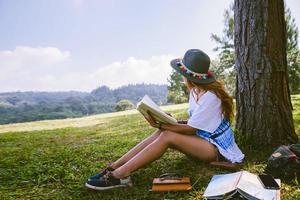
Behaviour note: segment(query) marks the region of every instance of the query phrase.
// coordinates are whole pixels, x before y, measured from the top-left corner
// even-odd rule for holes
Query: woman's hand
[[[166,114],[172,117],[173,117],[171,113],[167,112],[165,112]]]
[[[155,120],[151,115],[149,111],[147,112],[148,116],[149,117],[144,116],[145,120],[146,119],[150,125],[151,126],[155,128],[159,128],[160,124],[156,121]]]
[[[187,120],[177,120],[177,123],[180,124],[187,124]]]

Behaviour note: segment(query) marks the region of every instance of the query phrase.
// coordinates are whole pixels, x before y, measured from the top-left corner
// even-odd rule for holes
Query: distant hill
[[[166,104],[167,100],[167,94],[168,92],[167,85],[147,84],[136,84],[121,87],[113,90],[106,86],[102,86],[94,90],[90,93],[86,92],[71,91],[65,92],[14,92],[0,93],[0,124],[5,124],[12,123],[33,121],[51,119],[60,119],[72,117],[77,117],[94,114],[111,112],[115,112],[115,107],[117,102],[123,99],[127,99],[136,104],[146,93],[157,103],[161,105]]]

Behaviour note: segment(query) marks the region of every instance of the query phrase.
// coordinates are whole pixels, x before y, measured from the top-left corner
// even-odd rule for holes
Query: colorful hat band
[[[205,79],[209,78],[213,76],[213,73],[210,71],[209,70],[207,74],[197,73],[190,70],[181,62],[183,61],[179,61],[177,64],[181,70],[182,71],[191,76],[197,78],[201,79]]]

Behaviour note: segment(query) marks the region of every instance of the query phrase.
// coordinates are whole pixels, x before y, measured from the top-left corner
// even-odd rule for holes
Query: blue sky
[[[114,88],[131,83],[165,83],[170,72],[169,61],[175,57],[182,56],[188,48],[199,48],[207,52],[213,59],[217,53],[212,51],[216,44],[210,38],[211,33],[221,34],[223,27],[223,17],[224,9],[228,8],[232,0],[155,0],[149,1],[127,0],[6,0],[0,0],[0,24],[1,28],[0,47],[0,92],[11,91],[50,91],[73,90],[90,91],[101,85],[107,85]],[[286,0],[287,4],[290,8],[298,26],[300,22],[300,1],[294,0]]]

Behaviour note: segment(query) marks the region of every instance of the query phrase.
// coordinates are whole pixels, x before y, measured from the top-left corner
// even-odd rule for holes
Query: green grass
[[[10,124],[4,125],[0,125],[0,133],[11,132],[29,131],[42,130],[47,130],[63,128],[75,127],[79,128],[80,127],[84,127],[102,124],[103,123],[107,123],[107,120],[111,118],[117,117],[121,117],[139,113],[135,110],[129,110],[127,111],[101,114],[88,116],[87,117],[73,118],[53,120],[47,120],[31,122],[21,123]],[[164,106],[163,109],[168,111],[179,110],[184,109],[188,107],[188,104],[177,104],[179,105],[174,105]]]
[[[134,187],[117,189],[101,192],[92,191],[84,187],[85,179],[119,157],[140,141],[155,130],[150,128],[140,114],[134,111],[127,111],[118,113],[98,115],[83,118],[46,121],[0,126],[0,163],[0,199],[102,199],[200,199],[207,185],[213,174],[222,173],[227,173],[227,171],[211,167],[205,163],[189,159],[184,155],[173,150],[169,150],[162,158],[132,174]],[[189,192],[154,193],[150,191],[152,179],[166,172],[177,172],[183,175],[191,177],[193,185],[193,190]],[[254,173],[261,173],[266,165],[266,161],[273,149],[258,152],[241,147],[247,156],[244,169]],[[282,183],[281,199],[300,199],[300,185],[296,180],[290,183]],[[300,130],[300,94],[293,97],[295,127],[298,135]],[[163,108],[173,112],[177,118],[186,118],[186,104]]]

